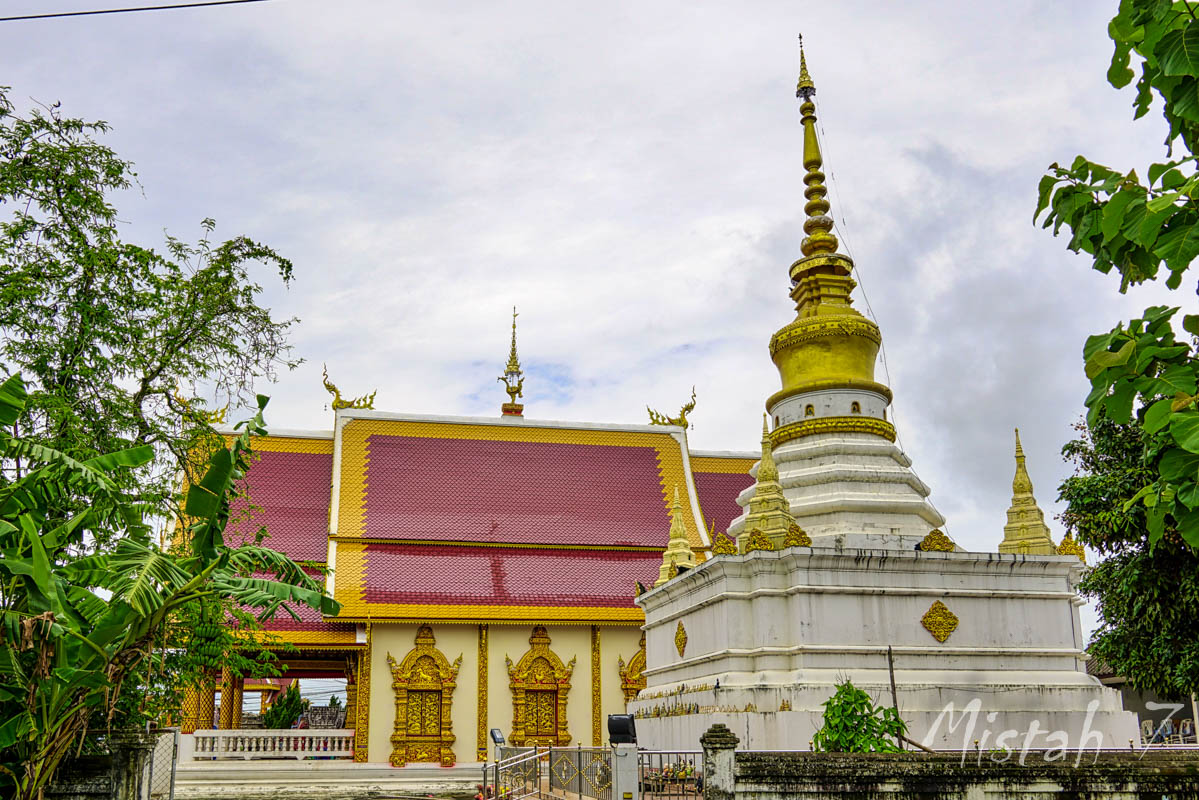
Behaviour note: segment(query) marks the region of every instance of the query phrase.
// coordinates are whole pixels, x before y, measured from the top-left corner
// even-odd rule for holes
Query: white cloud
[[[1049,512],[1067,468],[1057,454],[1086,394],[1079,353],[1084,335],[1105,329],[1164,294],[1157,287],[1120,297],[1115,284],[1030,223],[1037,181],[1046,164],[1083,152],[1124,168],[1160,157],[1160,124],[1130,121],[1129,99],[1106,86],[1108,3],[819,3],[425,4],[279,0],[250,6],[0,25],[14,96],[63,101],[67,113],[111,121],[111,144],[138,164],[144,190],[121,201],[131,236],[156,243],[163,227],[184,236],[206,215],[217,218],[221,234],[249,233],[295,260],[296,280],[289,292],[270,287],[270,303],[282,315],[300,315],[296,350],[310,362],[271,387],[270,420],[278,427],[326,427],[331,420],[319,379],[321,361],[348,394],[378,389],[377,407],[416,412],[496,414],[503,395],[494,379],[506,359],[510,307],[518,304],[531,417],[641,421],[645,404],[673,409],[698,387],[693,446],[706,449],[756,448],[763,401],[778,385],[766,348],[771,333],[791,318],[785,270],[798,253],[802,203],[794,33],[806,33],[837,220],[883,329],[902,440],[960,542],[983,549],[998,543],[1010,492],[1012,427],[1021,426],[1038,497]]]

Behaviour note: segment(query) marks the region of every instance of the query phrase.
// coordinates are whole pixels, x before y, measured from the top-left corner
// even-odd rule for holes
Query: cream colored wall
[[[601,630],[602,692],[602,711],[601,732],[602,742],[607,743],[606,715],[625,713],[626,708],[619,673],[618,657],[623,658],[626,666],[638,651],[641,632],[640,628],[632,626],[606,627]]]
[[[458,763],[476,762],[478,667],[478,624],[434,623],[432,627],[438,650],[452,663],[461,654],[463,658],[454,693],[451,714],[455,739],[453,748]],[[371,672],[370,723],[368,757],[371,763],[387,763],[391,753],[391,738],[395,717],[395,702],[387,656],[388,652],[399,663],[414,646],[417,624],[378,624],[373,625]],[[591,692],[591,630],[589,625],[546,626],[552,651],[565,663],[576,658],[567,705],[567,722],[572,744],[592,745]],[[507,740],[512,734],[513,705],[505,659],[506,654],[515,665],[528,649],[533,624],[489,624],[487,729],[499,727]],[[600,626],[601,679],[601,742],[607,742],[606,715],[624,712],[625,706],[618,669],[618,656],[628,662],[637,651],[641,632],[637,626]],[[488,759],[494,755],[493,748],[488,738]]]

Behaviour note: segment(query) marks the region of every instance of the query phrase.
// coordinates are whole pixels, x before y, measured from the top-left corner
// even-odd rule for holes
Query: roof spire
[[[524,374],[520,365],[517,352],[516,325],[517,312],[515,306],[513,307],[511,340],[509,357],[503,375],[496,379],[505,384],[505,390],[509,397],[509,402],[502,404],[502,414],[506,416],[523,416],[523,405],[516,402],[517,398],[523,396],[523,386]]]
[[[821,169],[823,161],[815,126],[816,120],[813,98],[816,92],[814,84],[808,71],[800,34],[801,69],[796,94],[802,101],[800,108],[804,137],[803,163],[808,172],[803,179],[807,187],[803,194],[808,201],[804,208],[807,218],[803,227],[807,235],[801,244],[801,250],[804,256],[835,253],[838,246],[838,239],[830,232],[833,226],[833,219],[827,215],[831,205],[826,199],[827,189],[824,183],[825,176]]]

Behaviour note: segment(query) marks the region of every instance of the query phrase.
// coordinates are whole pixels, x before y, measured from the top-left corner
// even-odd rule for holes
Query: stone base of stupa
[[[1074,556],[1036,556],[914,550],[919,537],[836,536],[829,545],[716,557],[637,599],[646,613],[647,687],[629,707],[635,715],[640,746],[655,749],[697,750],[700,735],[713,723],[723,722],[740,737],[742,749],[805,749],[822,723],[823,704],[846,677],[882,705],[891,705],[888,650],[890,646],[898,706],[912,738],[938,749],[1021,749],[1031,729],[1030,749],[1085,746],[1124,747],[1138,738],[1138,718],[1122,709],[1119,694],[1086,674],[1076,586],[1081,566]]]

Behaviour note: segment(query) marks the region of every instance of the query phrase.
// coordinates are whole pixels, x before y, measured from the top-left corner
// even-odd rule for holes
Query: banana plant
[[[302,603],[331,616],[340,608],[302,568],[284,555],[255,544],[227,545],[223,538],[236,488],[249,467],[253,437],[266,433],[262,415],[268,398],[258,396],[258,413],[238,426],[230,443],[213,451],[202,479],[187,490],[180,519],[170,521],[167,508],[143,504],[122,488],[121,473],[147,464],[155,455],[149,446],[136,447],[84,461],[9,434],[25,407],[26,390],[19,375],[0,382],[0,463],[10,467],[0,475],[0,795],[36,800],[63,760],[80,746],[97,709],[110,720],[123,684],[152,653],[172,615],[190,604],[227,600],[266,619],[281,611],[297,616],[290,605]],[[164,547],[155,538],[165,523],[174,533],[173,546]],[[87,543],[107,543],[93,549]]]

